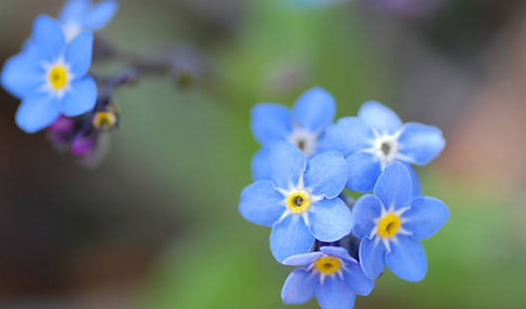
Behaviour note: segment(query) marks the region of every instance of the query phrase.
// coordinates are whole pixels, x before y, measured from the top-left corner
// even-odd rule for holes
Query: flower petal
[[[238,208],[241,215],[247,220],[253,223],[265,226],[271,226],[276,222],[286,209],[282,202],[284,198],[279,192],[275,190],[274,185],[269,181],[258,181],[248,186],[242,191]]]
[[[329,199],[337,197],[344,189],[347,181],[347,164],[340,152],[325,152],[314,157],[308,161],[307,169],[305,173],[305,186],[312,189],[312,194],[319,196],[324,196]]]
[[[412,188],[411,197],[413,198],[422,196],[422,192],[420,182],[418,175],[413,167],[409,164],[405,164],[408,169],[408,170],[410,173],[412,181]]]
[[[90,4],[90,0],[68,0],[64,5],[59,16],[60,21],[66,24],[72,22],[79,23],[84,15],[88,11]]]
[[[386,258],[386,263],[389,269],[399,278],[408,281],[415,282],[420,281],[425,277],[427,270],[427,261],[424,249],[422,245],[419,241],[407,236],[399,235],[397,237],[397,242],[393,242],[391,246],[391,252],[387,253]]]
[[[257,151],[253,158],[251,162],[252,176],[255,181],[262,180],[266,180],[270,179],[270,147],[263,147]]]
[[[314,251],[316,252],[313,252],[302,254],[295,255],[287,258],[282,262],[283,265],[290,266],[306,266],[310,264],[323,255],[323,253],[319,251]]]
[[[353,218],[353,226],[352,231],[355,236],[359,238],[363,238],[369,236],[376,225],[374,220],[381,217],[381,213],[383,205],[380,199],[376,195],[368,194],[364,195],[358,199],[353,208],[352,214]]]
[[[66,43],[62,29],[59,23],[54,19],[46,15],[40,15],[36,17],[33,26],[32,39],[32,43],[39,47],[36,50],[43,60],[50,62],[55,61],[62,53]]]
[[[303,127],[308,129],[313,132],[317,132],[322,130],[333,121],[336,111],[336,103],[334,98],[330,93],[319,87],[315,87],[302,94],[293,107],[293,114],[296,121]]]
[[[52,97],[47,95],[48,94],[36,93],[24,98],[16,113],[16,123],[21,129],[28,133],[34,133],[52,124],[60,115],[60,105],[58,101]]]
[[[320,251],[327,255],[329,255],[337,257],[342,259],[343,260],[352,264],[353,263],[357,264],[358,262],[352,257],[350,255],[347,249],[343,247],[331,246],[324,246],[320,248]]]
[[[94,5],[89,11],[85,17],[83,21],[83,25],[88,28],[96,31],[102,28],[113,18],[116,13],[118,9],[118,5],[117,1],[111,0],[105,0],[107,1],[102,1]]]
[[[355,294],[366,296],[370,294],[374,288],[374,281],[368,278],[358,263],[351,263],[346,266],[346,271],[344,272],[344,276],[345,282],[350,291]]]
[[[78,116],[92,110],[95,107],[97,99],[97,87],[95,81],[91,77],[87,76],[83,78],[78,80],[74,80],[71,84],[71,88],[66,94],[62,102],[62,113],[66,116],[71,117]]]
[[[443,202],[435,198],[425,196],[413,199],[410,203],[411,208],[403,214],[403,218],[408,221],[403,224],[404,228],[411,232],[413,237],[419,240],[428,238],[434,235],[447,221],[449,217],[449,209]]]
[[[350,209],[346,205],[340,198],[336,198],[332,199],[324,199],[315,203],[310,207],[312,207],[308,215],[310,224],[309,229],[314,237],[319,240],[325,242],[333,242],[341,239],[349,234],[350,234],[352,226],[352,218]]]
[[[299,268],[290,273],[286,280],[282,289],[281,294],[282,301],[286,304],[301,304],[306,302],[311,299],[314,295],[316,287],[318,283],[318,276],[315,276],[310,272],[302,268]]]
[[[399,138],[399,145],[400,147],[399,152],[405,157],[409,158],[410,162],[419,165],[426,165],[438,156],[445,146],[445,139],[443,138],[441,130],[432,126],[428,126],[417,123],[408,123],[404,125],[402,134]]]
[[[301,217],[297,215],[290,215],[281,221],[275,223],[272,227],[272,231],[270,237],[270,248],[273,255],[280,264],[287,258],[292,256],[309,252],[314,243],[314,238],[310,233]]]
[[[348,180],[346,186],[350,191],[364,192],[368,192],[372,190],[381,172],[381,165],[372,154],[359,151],[350,155],[346,158],[348,169]]]
[[[383,271],[385,264],[384,260],[385,252],[385,248],[381,242],[376,243],[375,239],[371,239],[368,237],[364,237],[361,241],[359,249],[359,258],[360,264],[367,277],[371,279],[376,279]]]
[[[43,77],[45,73],[35,58],[28,52],[23,52],[16,55],[7,60],[2,70],[1,77],[1,84],[6,90],[14,96],[20,99],[25,96],[31,93],[34,93],[39,86],[43,84]]]
[[[66,56],[66,61],[71,67],[71,71],[75,78],[80,78],[84,76],[88,71],[91,65],[92,60],[93,42],[93,34],[89,31],[85,31],[78,35],[71,41],[66,49],[65,58]]]
[[[251,111],[251,129],[257,141],[262,145],[270,142],[277,141],[286,140],[288,135],[292,132],[292,118],[289,109],[282,105],[270,103],[260,103],[253,107]]]
[[[372,132],[368,125],[362,120],[356,117],[345,117],[338,120],[338,122],[327,127],[318,147],[319,152],[332,151],[339,151],[346,155],[348,155],[359,150],[365,149],[370,147],[369,142],[374,137]]]
[[[401,127],[402,123],[400,119],[394,111],[380,103],[375,101],[368,101],[363,104],[358,113],[358,117],[365,121],[367,124],[376,130],[381,133],[393,133]]]
[[[317,286],[315,291],[317,298],[319,304],[322,309],[346,309],[353,308],[356,296],[347,286],[344,280],[337,276],[332,277],[327,277],[324,283]]]
[[[287,189],[291,186],[296,186],[302,177],[306,167],[306,159],[304,154],[295,146],[287,142],[277,142],[272,144],[270,152],[270,178],[278,188]]]
[[[405,165],[402,163],[395,161],[389,165],[379,177],[374,189],[374,193],[379,197],[385,207],[389,210],[392,206],[396,210],[408,205],[412,192],[412,179],[410,173]]]

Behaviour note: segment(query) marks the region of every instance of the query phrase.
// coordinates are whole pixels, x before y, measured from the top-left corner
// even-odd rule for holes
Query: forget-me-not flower
[[[349,170],[347,188],[353,191],[366,192],[371,190],[381,172],[393,161],[400,161],[409,164],[425,165],[437,157],[444,147],[446,143],[439,128],[415,123],[402,124],[401,120],[392,110],[377,102],[371,101],[364,104],[359,111],[358,117],[348,117],[340,119],[337,123],[327,128],[323,139],[320,143],[320,149],[324,151],[331,150],[337,150],[345,154],[348,162]]]
[[[445,223],[449,216],[449,210],[443,202],[435,198],[424,196],[413,197],[412,181],[410,172],[404,164],[399,162],[392,162],[379,177],[374,189],[374,194],[368,194],[361,197],[353,207],[353,234],[361,240],[359,251],[360,264],[367,275],[371,278],[377,278],[383,270],[385,265],[399,278],[409,281],[419,281],[423,279],[427,271],[427,261],[424,249],[420,241],[428,238],[435,234]]]
[[[38,131],[52,124],[61,114],[72,117],[77,116],[93,109],[96,103],[97,95],[97,88],[94,80],[87,74],[91,64],[93,44],[93,34],[89,31],[85,31],[80,34],[68,44],[66,40],[60,24],[51,17],[43,15],[37,17],[34,23],[31,43],[35,48],[30,52],[24,50],[19,54],[12,57],[5,64],[1,76],[2,86],[14,96],[22,100],[16,115],[16,122],[20,128],[29,133]]]
[[[317,155],[307,161],[305,155],[295,146],[286,142],[277,142],[272,147],[270,153],[270,175],[269,180],[258,181],[248,186],[242,191],[239,206],[239,210],[242,216],[249,221],[260,225],[273,227],[270,237],[270,248],[275,258],[280,262],[290,256],[309,252],[314,243],[315,239],[326,242],[334,242],[348,235],[351,230],[351,211],[338,196],[343,191],[347,177],[347,168],[345,160],[341,154],[336,152],[328,152]]]
[[[336,105],[335,100],[331,94],[318,86],[307,91],[300,96],[291,110],[285,106],[273,103],[259,103],[251,110],[251,129],[257,141],[261,144],[262,148],[257,152],[252,161],[252,168],[253,178],[257,180],[269,179],[269,155],[271,146],[274,142],[281,141],[287,141],[295,145],[308,157],[310,157],[317,153],[318,142],[323,133],[324,129],[333,121],[336,111]]]
[[[283,264],[291,266],[302,266],[291,273],[285,281],[281,294],[283,302],[287,304],[299,304],[307,302],[315,295],[322,309],[352,309],[354,305],[356,294],[366,296],[370,294],[374,287],[374,282],[365,275],[359,264],[354,258],[350,256],[346,249],[339,247],[328,246],[321,247],[319,251],[293,256],[286,259]]]
[[[59,18],[67,41],[70,41],[83,31],[88,30],[97,31],[104,27],[114,16],[118,9],[118,3],[114,0],[104,0],[95,4],[90,0],[68,0],[62,9]]]

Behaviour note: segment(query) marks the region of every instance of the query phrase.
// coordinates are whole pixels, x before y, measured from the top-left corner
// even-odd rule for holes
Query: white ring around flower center
[[[42,63],[44,71],[43,79],[44,83],[40,89],[42,92],[46,92],[55,97],[60,99],[64,97],[65,93],[70,90],[71,86],[71,81],[73,80],[74,76],[70,69],[70,65],[66,63],[63,56],[54,61],[50,63],[46,62]]]
[[[318,134],[305,129],[298,126],[295,126],[293,130],[286,139],[290,142],[295,145],[308,157],[314,154],[316,149],[317,144]]]

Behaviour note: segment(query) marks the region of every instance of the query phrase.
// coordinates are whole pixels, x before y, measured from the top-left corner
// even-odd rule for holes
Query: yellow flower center
[[[338,271],[341,267],[341,263],[339,259],[335,257],[331,256],[324,256],[326,257],[321,257],[316,260],[315,262],[315,266],[318,272],[323,273],[321,274],[329,275],[333,274]]]
[[[49,71],[48,75],[49,83],[54,90],[61,90],[65,88],[68,82],[68,73],[65,67],[61,65],[57,65],[52,67]]]
[[[292,192],[287,196],[286,201],[286,207],[293,213],[301,213],[307,210],[310,206],[310,196],[306,191],[302,190],[297,190]]]
[[[393,214],[388,214],[388,215],[384,217],[379,221],[378,226],[378,235],[381,237],[390,237],[395,236],[401,226],[401,222],[399,217],[397,215]]]
[[[112,129],[116,126],[117,122],[117,117],[115,113],[108,111],[98,111],[93,118],[92,123],[95,128],[100,129]]]

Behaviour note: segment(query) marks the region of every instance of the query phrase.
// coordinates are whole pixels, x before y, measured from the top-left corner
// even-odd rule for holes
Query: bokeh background
[[[240,190],[250,182],[250,159],[258,147],[249,130],[249,109],[261,100],[291,105],[303,91],[313,86],[323,86],[338,99],[338,116],[354,115],[363,101],[374,98],[394,108],[403,119],[441,126],[449,143],[440,158],[420,171],[424,193],[444,200],[451,210],[451,219],[440,233],[425,243],[430,269],[423,283],[406,283],[387,273],[380,278],[371,296],[358,298],[356,308],[488,308],[525,309],[526,240],[526,4],[519,0],[383,0],[319,1],[332,3],[318,6],[315,1],[285,0],[121,0],[119,14],[99,35],[121,48],[146,53],[168,42],[191,45],[205,55],[210,71],[197,83],[183,89],[168,77],[144,78],[138,85],[121,89],[115,98],[120,107],[121,121],[119,130],[111,135],[111,147],[105,159],[96,168],[86,168],[53,148],[44,134],[26,135],[13,124],[18,102],[0,89],[0,308],[14,308],[189,309],[286,308],[280,301],[281,286],[290,270],[274,261],[268,249],[268,229],[245,222],[236,211]],[[0,5],[0,62],[15,54],[29,34],[34,16],[43,13],[57,16],[62,0],[1,0]],[[300,308],[318,308],[315,300]],[[110,70],[103,65],[93,70]]]

